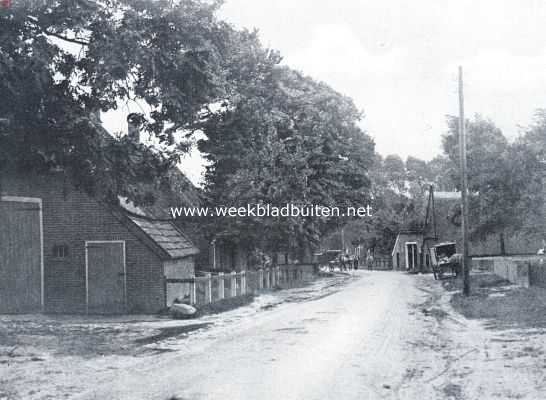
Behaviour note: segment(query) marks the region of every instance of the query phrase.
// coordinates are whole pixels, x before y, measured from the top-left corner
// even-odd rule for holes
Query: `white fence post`
[[[223,272],[219,272],[218,277],[218,284],[219,300],[224,299],[225,283],[224,278],[224,274]]]
[[[233,271],[231,273],[231,297],[236,297],[237,295],[237,286],[236,277],[236,273],[237,272]]]
[[[193,280],[189,285],[190,285],[190,304],[192,305],[196,305],[197,301],[196,296],[196,285],[195,276]]]
[[[246,293],[246,271],[241,271],[241,295],[245,295]]]
[[[205,295],[207,304],[208,303],[212,303],[212,275],[211,273],[207,273],[206,276],[207,277]]]
[[[261,269],[259,270],[258,283],[258,290],[263,289],[263,283],[264,273],[263,269]]]
[[[265,284],[266,288],[267,289],[271,288],[271,278],[270,273],[271,271],[269,267],[267,270],[266,268],[266,281],[265,279],[266,285]]]
[[[271,288],[275,288],[276,282],[276,269],[274,266],[271,270]]]

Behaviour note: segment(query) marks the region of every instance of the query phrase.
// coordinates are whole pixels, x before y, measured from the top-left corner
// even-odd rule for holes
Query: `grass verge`
[[[451,299],[451,304],[456,311],[471,319],[485,319],[489,328],[495,329],[518,328],[546,328],[546,289],[534,287],[528,288],[518,287],[493,274],[477,274],[471,276],[471,295],[467,297],[462,294],[462,279],[456,279],[444,280],[442,284],[446,290],[455,292]]]

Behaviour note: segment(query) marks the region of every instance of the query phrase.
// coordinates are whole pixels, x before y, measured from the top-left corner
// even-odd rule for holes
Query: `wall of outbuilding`
[[[400,233],[397,238],[392,253],[393,265],[393,269],[398,270],[406,270],[406,243],[411,243],[409,242],[417,243],[417,250],[420,254],[422,242],[422,234],[418,233]]]

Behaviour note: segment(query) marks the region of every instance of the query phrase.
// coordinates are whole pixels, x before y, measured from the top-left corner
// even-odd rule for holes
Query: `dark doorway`
[[[417,244],[415,243],[406,243],[406,259],[407,263],[406,267],[408,270],[412,270],[416,268],[418,264],[418,253]]]

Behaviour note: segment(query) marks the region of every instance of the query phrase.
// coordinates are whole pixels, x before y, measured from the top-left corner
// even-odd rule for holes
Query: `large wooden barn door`
[[[41,311],[43,304],[42,291],[43,287],[41,206],[40,199],[12,197],[0,197],[0,312],[7,313],[34,312]]]
[[[104,241],[99,242],[86,242],[86,260],[87,282],[87,309],[89,313],[121,313],[125,311],[125,244],[121,241]]]

